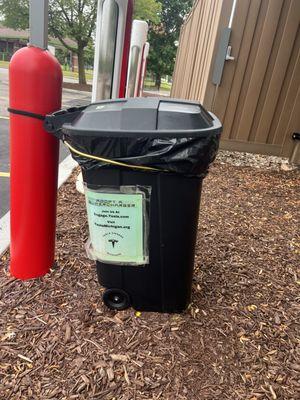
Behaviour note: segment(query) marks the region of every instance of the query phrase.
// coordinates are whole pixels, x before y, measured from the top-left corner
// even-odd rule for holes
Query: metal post
[[[138,20],[134,20],[132,26],[132,30],[130,46],[129,61],[127,80],[126,97],[137,97],[138,95],[141,70],[143,53],[144,46],[146,42],[147,38],[148,30],[148,26],[147,22]]]
[[[49,0],[30,0],[30,16],[29,20],[30,30],[30,34],[29,45],[36,47],[43,49],[47,49],[48,43],[48,6]]]
[[[98,0],[95,47],[94,67],[93,78],[92,103],[93,102],[108,98],[116,98],[125,96],[125,90],[127,75],[127,70],[132,19],[133,4],[133,0]]]

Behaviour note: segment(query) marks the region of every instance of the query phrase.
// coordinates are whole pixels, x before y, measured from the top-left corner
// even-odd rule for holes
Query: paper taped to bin
[[[57,135],[78,152],[71,152],[74,158],[84,170],[103,168],[126,168],[123,166],[112,166],[108,160],[125,164],[130,167],[139,166],[150,167],[160,171],[203,177],[207,172],[209,164],[213,162],[217,153],[222,128],[220,122],[213,114],[209,113],[198,103],[180,100],[151,98],[131,98],[106,101],[92,104],[77,112],[72,111],[74,118],[67,111],[65,118],[67,122],[63,123],[63,114],[58,115],[61,120],[60,131]],[[106,159],[106,161],[97,160],[90,157],[98,157]],[[49,116],[48,126],[51,124],[51,116]]]
[[[145,187],[143,191],[136,187],[129,186],[115,187],[100,187],[97,189],[91,189],[85,186],[85,193],[89,227],[90,239],[86,247],[89,257],[104,263],[109,263],[125,265],[144,265],[148,263],[148,234],[146,212],[146,194],[149,194],[149,189]]]

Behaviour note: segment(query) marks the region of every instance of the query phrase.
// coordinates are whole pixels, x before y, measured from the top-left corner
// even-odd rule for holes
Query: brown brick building
[[[27,45],[29,38],[29,30],[15,30],[11,28],[5,27],[0,24],[0,61],[9,61],[14,53],[19,49]],[[76,54],[65,49],[59,41],[60,40],[50,37],[49,38],[49,47],[53,52],[53,47],[61,63],[66,63],[72,67],[72,70],[77,70],[78,66],[78,62]],[[66,38],[65,40],[67,44],[75,48],[76,44],[72,39]]]

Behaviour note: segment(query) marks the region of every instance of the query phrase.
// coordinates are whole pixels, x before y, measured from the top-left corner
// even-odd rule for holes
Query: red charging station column
[[[19,110],[43,116],[61,108],[62,72],[59,63],[49,51],[34,47],[26,47],[17,51],[10,62],[9,73],[10,90],[9,97],[11,111],[10,116],[11,204],[11,244],[10,248],[11,254],[10,272],[15,278],[26,279],[35,278],[46,274],[54,263],[55,243],[56,211],[57,185],[59,146],[58,140],[44,130],[43,121],[32,116],[16,114]]]
[[[143,48],[142,57],[142,61],[139,74],[138,94],[138,96],[142,97],[143,95],[143,91],[144,81],[146,73],[147,64],[147,60],[149,53],[149,42],[146,42]]]
[[[127,7],[126,24],[124,38],[123,50],[122,65],[121,71],[120,82],[119,96],[120,98],[124,98],[126,94],[126,84],[127,78],[128,66],[130,47],[130,42],[132,25],[133,7],[133,0],[129,0],[128,3]]]

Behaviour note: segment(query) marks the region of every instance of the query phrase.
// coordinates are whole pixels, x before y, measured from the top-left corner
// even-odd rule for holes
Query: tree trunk
[[[82,44],[78,43],[78,50],[77,54],[78,58],[78,68],[79,84],[86,84],[85,68],[84,57],[84,47]]]
[[[156,74],[155,77],[155,86],[157,87],[158,91],[160,90],[161,82],[161,76],[160,74]]]

